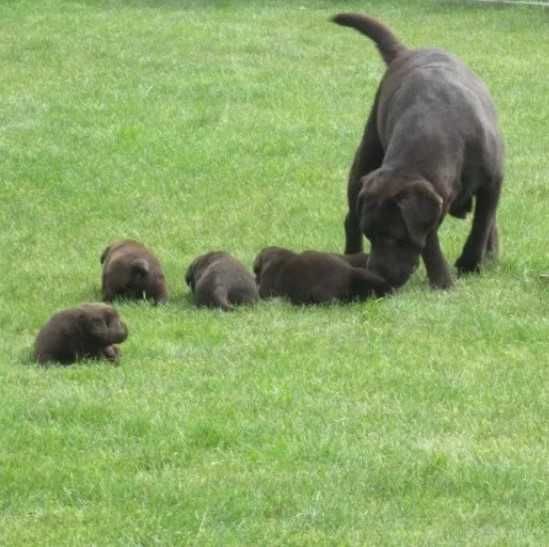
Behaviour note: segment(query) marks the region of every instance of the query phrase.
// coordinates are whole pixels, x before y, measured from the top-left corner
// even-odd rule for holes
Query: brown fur
[[[370,240],[371,246],[368,265],[396,287],[405,283],[417,266],[421,255],[432,287],[447,288],[453,283],[439,244],[437,230],[447,213],[462,219],[475,206],[472,229],[456,265],[460,273],[477,271],[486,255],[496,256],[498,251],[496,213],[503,176],[503,143],[494,106],[485,84],[459,60],[444,51],[436,49],[411,50],[405,47],[386,26],[369,16],[347,13],[334,16],[335,23],[354,28],[374,41],[388,67],[378,89],[363,136],[349,174],[348,191],[349,210],[345,222],[347,254],[362,250],[362,233]]]
[[[42,328],[39,332],[35,342],[34,355],[39,364],[44,364],[51,361],[69,364],[82,359],[92,358],[98,359],[103,358],[113,361],[117,361],[120,353],[119,348],[113,344],[122,343],[127,337],[128,333],[126,325],[121,321],[117,311],[108,305],[99,303],[84,304],[77,308],[66,309],[54,314]]]
[[[280,247],[267,247],[258,254],[254,262],[254,269],[261,299],[278,296],[286,298],[294,304],[318,304],[336,301],[346,302],[356,300],[363,300],[369,297],[386,295],[391,290],[388,284],[380,277],[364,268],[353,267],[345,256],[314,251],[306,251],[300,254]]]
[[[117,297],[122,297],[130,299],[140,299],[144,298],[153,300],[155,304],[165,302],[168,296],[165,278],[160,263],[154,254],[142,244],[133,240],[121,240],[113,243],[103,251],[100,260],[103,265],[102,280],[102,293],[104,302],[111,302]]]
[[[343,260],[353,267],[366,269],[367,267],[369,256],[367,253],[361,252],[347,254],[331,253],[330,254]]]
[[[254,279],[241,262],[223,251],[213,251],[197,257],[188,268],[185,277],[186,282],[193,292],[194,301],[197,306],[218,307],[226,311],[231,311],[238,305],[255,303],[258,298],[258,292]]]

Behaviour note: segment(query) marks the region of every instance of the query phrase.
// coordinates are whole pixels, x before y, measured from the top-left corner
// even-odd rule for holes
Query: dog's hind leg
[[[348,212],[346,216],[344,225],[346,237],[345,254],[349,254],[363,251],[363,242],[360,224],[360,211],[357,210],[358,195],[362,187],[361,178],[381,166],[384,154],[383,149],[377,131],[377,115],[376,115],[378,99],[377,95],[366,125],[363,136],[355,155],[350,171],[349,175],[347,195],[348,199]]]
[[[483,187],[477,192],[472,229],[467,239],[461,255],[456,262],[456,266],[460,274],[479,271],[481,263],[487,251],[491,253],[496,249],[497,245],[496,211],[499,199],[501,184],[501,179],[492,184]]]

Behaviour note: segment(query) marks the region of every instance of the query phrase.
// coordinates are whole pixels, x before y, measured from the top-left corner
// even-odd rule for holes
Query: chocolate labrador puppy
[[[448,288],[453,282],[440,247],[437,230],[447,213],[463,219],[475,204],[472,228],[456,265],[459,273],[478,271],[485,254],[496,256],[498,252],[496,213],[502,183],[504,147],[493,103],[485,84],[458,59],[439,49],[407,49],[383,23],[365,15],[342,13],[332,18],[337,24],[354,28],[374,41],[388,68],[378,88],[365,130],[351,167],[348,184],[348,212],[345,222],[347,254],[362,250],[362,233],[370,240],[371,248],[368,266],[397,287],[403,285],[415,270],[421,256],[425,264],[430,283],[433,287]]]
[[[145,298],[153,300],[155,304],[167,301],[167,290],[165,278],[160,263],[153,253],[142,244],[133,240],[121,240],[113,243],[104,250],[99,261],[103,264],[102,281],[102,293],[104,302],[110,302],[117,297],[123,297],[131,299],[140,299]]]
[[[119,356],[119,348],[113,344],[122,343],[127,337],[128,333],[126,325],[121,321],[119,316],[115,309],[108,305],[99,303],[84,304],[77,308],[66,309],[54,314],[42,328],[36,337],[34,355],[39,364],[44,364],[50,361],[55,361],[64,364],[70,364],[82,359],[91,358],[105,358],[111,361],[116,361]]]
[[[369,256],[367,253],[361,252],[357,252],[355,253],[349,254],[329,253],[343,260],[351,266],[359,268],[367,268]]]
[[[278,247],[267,247],[260,252],[254,262],[254,270],[259,288],[260,297],[265,298],[280,296],[286,298],[295,305],[328,303],[335,301],[345,302],[364,299],[374,296],[382,296],[391,291],[390,286],[379,276],[363,268],[351,266],[348,260],[338,254],[313,251],[306,251],[300,254]]]
[[[224,251],[213,251],[198,257],[190,264],[186,273],[185,280],[193,293],[195,303],[199,306],[218,307],[226,311],[232,311],[235,306],[243,304],[254,304],[258,299],[258,291],[252,275],[246,269],[242,263]]]

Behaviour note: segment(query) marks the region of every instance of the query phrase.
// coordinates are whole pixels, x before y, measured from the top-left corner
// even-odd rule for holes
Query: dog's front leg
[[[447,289],[451,287],[453,283],[447,262],[440,247],[437,231],[435,229],[427,238],[426,245],[422,252],[422,257],[424,262],[431,287],[438,289]]]
[[[498,204],[501,181],[498,179],[497,183],[482,189],[477,193],[472,228],[464,247],[461,255],[456,262],[456,266],[459,274],[462,274],[479,271],[487,249],[490,254],[497,256],[498,242],[496,220],[496,209]]]
[[[345,254],[351,254],[363,251],[363,238],[360,226],[360,213],[357,206],[358,196],[362,188],[361,178],[379,168],[382,164],[384,153],[377,130],[377,110],[378,96],[375,100],[366,125],[362,139],[357,150],[350,170],[347,189],[348,211],[344,224],[346,237]]]
[[[363,248],[363,240],[358,218],[356,212],[349,210],[344,222],[346,238],[345,250],[345,254],[352,254],[362,252]]]

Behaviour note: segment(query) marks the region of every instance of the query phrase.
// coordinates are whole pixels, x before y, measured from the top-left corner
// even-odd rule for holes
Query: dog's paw
[[[431,265],[431,266],[427,271],[430,286],[432,289],[443,290],[450,289],[453,285],[453,280],[450,272],[448,267],[445,262],[444,263],[435,268]]]
[[[120,350],[118,346],[114,345],[106,346],[103,350],[103,356],[108,360],[115,364],[117,363],[120,357]]]
[[[455,266],[459,275],[465,275],[471,273],[480,273],[480,261],[475,259],[471,259],[468,257],[462,255],[455,263]]]
[[[446,290],[452,288],[453,284],[453,279],[449,276],[443,277],[429,280],[430,286],[432,289],[441,290]]]

